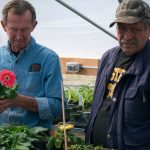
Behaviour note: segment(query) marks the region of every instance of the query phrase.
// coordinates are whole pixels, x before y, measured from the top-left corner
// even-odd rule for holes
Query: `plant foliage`
[[[91,106],[91,104],[93,101],[94,88],[86,85],[83,85],[77,88],[78,87],[65,87],[65,93],[68,103],[71,103],[72,101],[72,103],[81,105],[83,110],[87,107]]]
[[[81,138],[76,136],[76,135],[72,133],[70,129],[73,128],[72,124],[66,124],[66,125],[64,128],[64,126],[60,124],[59,126],[58,124],[58,129],[56,131],[55,136],[50,137],[47,145],[48,150],[52,150],[56,149],[63,150],[64,148],[63,149],[64,145],[64,129],[65,127],[66,129],[67,138],[67,142],[70,146],[70,144],[84,144],[84,142]]]
[[[67,149],[70,150],[111,150],[109,149],[101,147],[103,146],[98,146],[94,147],[93,145],[86,145],[74,144],[76,145],[72,145]]]
[[[0,127],[0,150],[29,150],[31,148],[35,148],[33,144],[34,141],[38,141],[42,140],[43,141],[47,141],[47,136],[45,136],[44,131],[48,130],[47,129],[40,127],[36,127],[31,129],[26,127],[27,126],[21,126],[9,125],[5,125]]]

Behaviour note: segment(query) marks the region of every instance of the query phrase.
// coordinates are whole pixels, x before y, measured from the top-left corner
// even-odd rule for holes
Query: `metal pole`
[[[112,34],[108,31],[93,21],[87,17],[82,14],[78,11],[70,6],[66,3],[61,0],[54,0],[58,2],[67,8],[72,11],[79,16],[84,19],[98,28],[110,36],[116,40],[117,40],[116,36]]]
[[[98,67],[94,66],[81,66],[83,65],[79,66],[83,69],[98,69]]]
[[[63,119],[64,133],[64,143],[65,141],[64,145],[65,143],[64,147],[65,145],[65,150],[68,150],[67,141],[67,137],[66,128],[66,124],[65,113],[64,100],[64,90],[63,81],[61,81],[61,89],[62,103],[62,111]]]

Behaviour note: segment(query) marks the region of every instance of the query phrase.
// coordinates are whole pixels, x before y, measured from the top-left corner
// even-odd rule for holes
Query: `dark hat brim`
[[[134,17],[122,17],[118,18],[109,25],[109,27],[111,27],[116,23],[122,23],[131,24],[136,23],[142,20],[144,18]]]

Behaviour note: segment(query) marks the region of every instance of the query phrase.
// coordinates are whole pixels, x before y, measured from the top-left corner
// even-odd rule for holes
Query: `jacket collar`
[[[116,61],[119,55],[119,53],[121,50],[119,46],[115,47],[114,48],[110,50],[110,57],[106,60],[108,60],[108,66],[106,74],[106,78],[109,80],[111,75],[110,72],[112,72],[114,68]]]
[[[144,64],[145,66],[144,61],[145,57],[149,57],[150,59],[150,40],[148,40],[146,44],[142,50],[138,53],[135,59],[129,68],[127,72],[127,74],[138,75],[142,73],[144,65],[143,67]],[[112,57],[109,60],[108,65],[109,63],[108,67],[109,65],[108,72],[109,72],[114,68],[116,61],[119,55],[118,55],[121,50],[119,46],[117,47],[115,47],[111,54]]]
[[[138,53],[135,59],[129,68],[127,72],[127,74],[129,74],[138,75],[142,73],[145,63],[144,62],[145,57],[149,56],[150,54],[149,55],[150,51],[149,49],[150,47],[150,40],[148,40],[146,44],[142,50]],[[147,58],[146,60],[148,60]]]

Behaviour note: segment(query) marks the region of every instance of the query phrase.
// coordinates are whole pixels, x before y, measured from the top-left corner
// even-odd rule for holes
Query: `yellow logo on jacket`
[[[107,87],[108,88],[108,92],[107,96],[108,98],[112,98],[113,96],[114,91],[117,84],[120,80],[123,75],[124,73],[125,75],[126,70],[125,70],[121,68],[114,68],[113,72],[112,73],[112,77],[111,75],[110,81]]]

